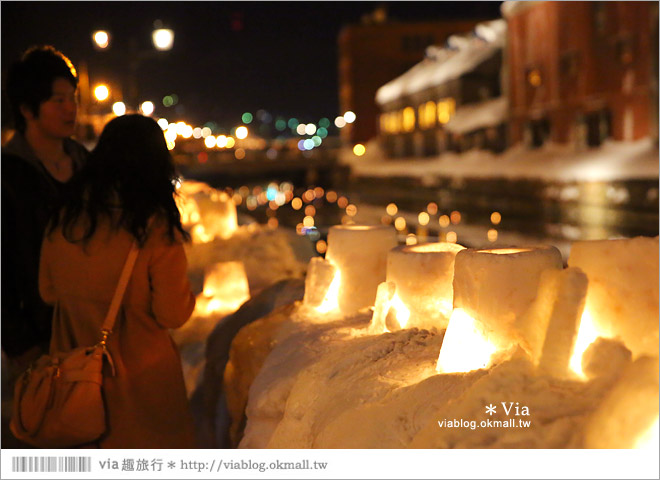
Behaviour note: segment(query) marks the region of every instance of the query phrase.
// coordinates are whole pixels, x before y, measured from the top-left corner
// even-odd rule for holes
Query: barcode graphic
[[[12,472],[91,472],[91,457],[66,457],[44,456],[22,456],[20,457],[12,457]]]

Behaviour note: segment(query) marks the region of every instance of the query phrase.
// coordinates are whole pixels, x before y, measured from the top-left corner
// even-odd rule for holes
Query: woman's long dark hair
[[[165,219],[169,238],[174,242],[177,230],[186,241],[190,238],[181,225],[180,214],[174,199],[176,175],[173,160],[167,148],[162,130],[153,119],[135,114],[115,118],[106,125],[96,146],[90,154],[85,165],[70,181],[59,212],[51,223],[50,232],[61,226],[65,238],[71,242],[81,241],[85,243],[93,236],[102,217],[109,219],[115,228],[125,228],[143,245],[147,236],[147,223],[154,213]],[[82,239],[78,229],[82,224],[83,230]]]

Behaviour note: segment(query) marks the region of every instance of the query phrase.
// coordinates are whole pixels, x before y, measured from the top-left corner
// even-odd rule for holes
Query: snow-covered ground
[[[341,157],[342,162],[351,166],[352,174],[357,176],[380,177],[413,177],[422,179],[424,184],[433,185],[436,177],[469,178],[502,178],[537,179],[560,182],[583,181],[611,181],[633,179],[657,179],[659,171],[658,148],[653,139],[648,138],[633,142],[606,141],[601,147],[579,151],[571,144],[546,144],[541,148],[532,150],[520,145],[515,146],[500,154],[475,149],[462,153],[444,153],[436,157],[423,158],[385,159],[376,139],[367,144],[365,154],[359,158],[349,152],[344,152]]]

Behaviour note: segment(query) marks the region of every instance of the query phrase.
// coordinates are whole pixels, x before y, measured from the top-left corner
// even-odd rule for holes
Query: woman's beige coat
[[[188,320],[196,304],[187,276],[187,262],[182,244],[169,242],[162,223],[157,221],[139,254],[118,317],[108,343],[108,349],[114,362],[116,376],[104,376],[104,385],[109,431],[100,441],[101,448],[195,448],[192,419],[188,405],[179,354],[167,329],[180,327]],[[39,280],[40,294],[46,302],[55,306],[51,352],[60,351],[97,343],[100,338],[100,330],[132,242],[132,237],[125,231],[111,232],[108,225],[101,225],[86,246],[69,243],[58,230],[47,236],[42,246]]]

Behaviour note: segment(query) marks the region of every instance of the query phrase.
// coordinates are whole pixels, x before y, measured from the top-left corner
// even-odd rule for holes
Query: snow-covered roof
[[[509,18],[522,12],[542,2],[540,1],[527,0],[525,1],[506,1],[501,4],[500,10],[504,18]]]
[[[503,97],[493,99],[478,103],[461,106],[456,113],[445,126],[447,130],[453,133],[461,134],[483,128],[491,127],[503,123],[506,119],[508,108],[508,100]]]
[[[502,19],[481,23],[469,35],[455,35],[448,38],[445,47],[430,46],[427,50],[427,57],[402,75],[382,86],[376,93],[376,102],[382,105],[405,96],[410,95],[431,87],[443,84],[472,70],[496,53],[504,45],[506,30],[506,21]]]

